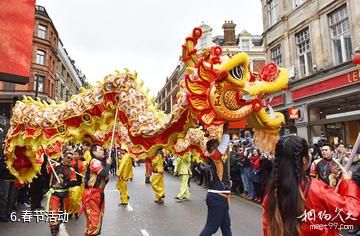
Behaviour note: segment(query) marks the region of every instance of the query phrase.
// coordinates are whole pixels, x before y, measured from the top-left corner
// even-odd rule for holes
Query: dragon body
[[[42,153],[46,151],[50,157],[55,158],[59,156],[61,145],[67,142],[79,143],[87,141],[106,145],[111,138],[116,114],[118,122],[122,124],[115,130],[116,137],[131,145],[131,152],[140,159],[152,155],[158,147],[168,147],[178,153],[183,153],[196,147],[204,153],[204,144],[206,140],[202,132],[193,129],[198,119],[206,127],[214,130],[214,136],[219,136],[217,127],[227,121],[247,120],[249,127],[252,127],[263,140],[275,139],[279,129],[284,120],[282,113],[275,113],[270,117],[262,105],[262,100],[266,94],[273,93],[285,88],[287,84],[287,71],[272,65],[270,72],[265,68],[264,72],[255,78],[248,70],[248,56],[242,52],[223,62],[220,60],[221,48],[215,47],[200,55],[194,48],[201,34],[201,29],[195,28],[191,36],[187,38],[183,47],[183,60],[188,69],[185,82],[181,84],[176,103],[171,114],[166,114],[158,109],[153,100],[143,88],[143,83],[139,81],[136,74],[127,70],[109,75],[88,90],[82,89],[80,93],[73,96],[68,102],[48,103],[25,96],[22,101],[18,101],[13,109],[10,127],[6,137],[5,151],[9,170],[21,182],[31,182],[39,171],[42,160]]]

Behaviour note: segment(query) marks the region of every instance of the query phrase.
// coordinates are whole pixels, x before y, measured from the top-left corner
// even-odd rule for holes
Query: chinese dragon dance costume
[[[239,53],[226,60],[221,59],[222,48],[218,46],[198,52],[195,48],[202,34],[201,28],[195,28],[182,46],[182,60],[186,67],[186,75],[184,81],[180,85],[180,90],[176,96],[177,102],[173,107],[171,114],[166,114],[160,110],[138,79],[137,73],[132,73],[128,70],[108,75],[100,82],[88,89],[81,89],[80,93],[73,96],[68,102],[50,103],[26,97],[16,103],[10,123],[11,125],[6,137],[5,151],[7,159],[7,165],[12,174],[21,182],[30,182],[39,173],[43,146],[50,158],[56,159],[60,153],[50,151],[56,149],[64,143],[69,142],[78,143],[87,142],[107,145],[113,133],[112,129],[116,113],[119,123],[123,124],[130,146],[129,154],[137,158],[154,157],[157,150],[162,147],[184,154],[194,149],[198,152],[204,152],[204,141],[197,140],[193,145],[192,135],[187,135],[190,140],[186,140],[187,133],[192,131],[198,121],[207,129],[215,129],[226,121],[237,121],[246,119],[249,128],[253,128],[256,137],[255,144],[265,150],[273,150],[278,138],[278,132],[284,121],[283,114],[269,110],[264,105],[264,100],[271,94],[287,89],[288,77],[287,70],[279,67],[272,63],[266,64],[258,74],[253,73],[248,69],[249,59],[246,53]],[[115,130],[115,138],[119,138],[124,130]]]

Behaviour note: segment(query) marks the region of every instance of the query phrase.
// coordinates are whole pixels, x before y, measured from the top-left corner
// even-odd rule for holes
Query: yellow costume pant
[[[188,199],[190,198],[190,193],[188,184],[189,176],[190,175],[180,175],[180,191],[177,197],[183,199],[185,198]]]
[[[69,208],[69,213],[80,213],[80,204],[82,200],[82,196],[84,189],[84,187],[82,186],[75,186],[70,188],[69,189],[69,197],[70,201]]]
[[[155,193],[157,201],[161,199],[165,194],[164,187],[164,177],[162,173],[153,173],[153,174],[151,178],[151,185]]]
[[[127,204],[128,203],[129,195],[128,197],[127,181],[119,178],[118,177],[117,188],[119,190],[120,194],[121,203]]]

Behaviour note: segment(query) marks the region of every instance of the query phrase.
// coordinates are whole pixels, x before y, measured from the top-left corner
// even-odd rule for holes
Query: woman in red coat
[[[308,152],[308,147],[305,139],[295,136],[288,136],[281,138],[276,147],[275,153],[275,166],[273,175],[269,185],[268,192],[263,204],[263,229],[264,235],[271,236],[324,235],[325,236],[339,235],[339,230],[351,227],[355,227],[360,225],[360,188],[351,178],[351,172],[346,172],[343,167],[343,178],[340,184],[338,193],[321,181],[308,177],[305,171],[309,166],[310,162]]]

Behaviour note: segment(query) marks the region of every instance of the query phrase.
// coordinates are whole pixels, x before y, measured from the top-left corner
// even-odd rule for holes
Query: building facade
[[[222,59],[225,60],[235,54],[241,52],[245,52],[249,57],[249,66],[250,70],[255,72],[259,72],[265,63],[265,54],[263,44],[263,40],[261,35],[253,35],[245,30],[242,30],[240,33],[236,34],[236,24],[231,21],[226,21],[223,25],[224,34],[212,37],[212,46],[217,45],[221,46],[223,50],[223,54]]]
[[[214,36],[212,34],[213,29],[209,25],[203,24],[199,26],[202,30],[202,35],[199,39],[195,49],[200,53],[205,49],[207,49],[217,45],[222,46],[223,52],[222,59],[227,60],[233,55],[240,52],[246,52],[249,56],[249,67],[255,71],[260,71],[265,63],[265,53],[264,53],[262,36],[258,35],[252,35],[244,30],[236,35],[235,29],[236,25],[231,21],[226,21],[223,25],[224,35]],[[166,80],[164,87],[159,92],[155,100],[155,102],[159,104],[159,108],[167,113],[171,113],[173,104],[176,104],[176,95],[179,90],[179,85],[185,76],[185,63],[179,62],[171,75]]]
[[[10,117],[11,109],[17,99],[21,98],[24,95],[35,97],[35,96],[46,100],[54,98],[55,94],[56,76],[57,54],[57,46],[59,38],[56,29],[46,11],[42,6],[36,6],[32,46],[32,56],[29,81],[27,84],[22,85],[9,82],[0,82],[0,104],[1,124],[6,130]]]
[[[75,65],[75,61],[70,58],[68,54],[61,41],[59,41],[58,46],[58,69],[56,73],[57,79],[57,83],[55,97],[55,101],[66,101],[70,99],[71,95],[79,93],[81,87],[83,87],[83,83],[81,79],[81,72],[77,69]]]
[[[261,0],[262,4],[264,32],[263,36],[266,53],[266,59],[288,69],[290,78],[288,90],[277,94],[273,96],[271,104],[276,110],[284,113],[286,117],[286,124],[281,134],[295,133],[305,138],[311,143],[315,143],[320,139],[326,138],[331,144],[353,144],[360,130],[360,70],[351,61],[351,56],[360,48],[360,6],[358,0]]]
[[[30,96],[34,98],[37,97],[48,102],[52,100],[58,101],[62,99],[67,100],[64,96],[74,94],[78,92],[81,85],[86,84],[85,77],[74,65],[63,48],[57,31],[52,21],[45,8],[41,6],[36,6],[32,45],[32,59],[30,69],[29,83],[23,85],[7,82],[0,82],[0,127],[7,131],[11,114],[11,110],[17,99],[21,99],[23,95]],[[63,97],[59,96],[59,90],[60,84],[64,84],[67,89],[64,93]],[[59,74],[59,70],[64,66],[66,70],[66,74],[65,81]]]
[[[169,114],[172,112],[172,108],[175,103],[176,105],[176,95],[179,91],[180,87],[180,82],[184,79],[185,75],[185,68],[186,70],[184,63],[180,62],[179,62],[175,69],[170,76],[166,78],[166,81],[164,86],[158,93],[155,99],[155,102],[159,105],[159,109],[160,109],[166,113]]]

